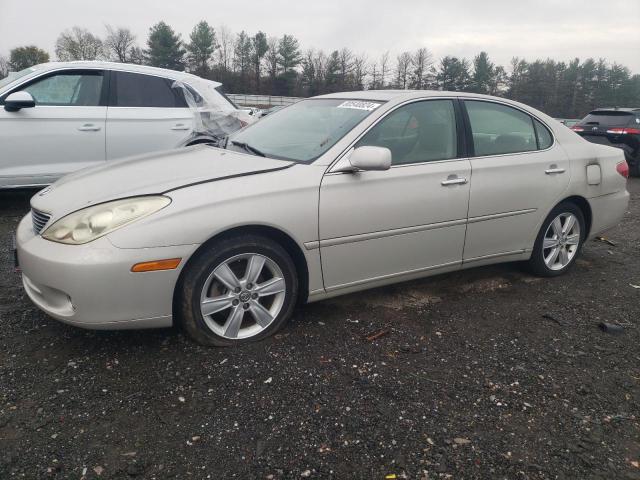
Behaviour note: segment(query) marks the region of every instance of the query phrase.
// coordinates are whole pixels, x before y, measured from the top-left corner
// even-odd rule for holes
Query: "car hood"
[[[31,206],[36,209],[58,217],[87,206],[112,200],[142,195],[159,194],[196,184],[233,178],[240,176],[258,174],[290,167],[294,162],[272,159],[201,145],[197,145],[192,147],[106,162],[102,165],[82,170],[64,177],[49,187],[36,194],[31,201]]]

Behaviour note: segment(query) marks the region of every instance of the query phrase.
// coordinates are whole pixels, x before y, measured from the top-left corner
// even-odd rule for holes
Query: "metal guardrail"
[[[236,94],[226,94],[236,105],[242,106],[266,108],[274,106],[284,106],[292,104],[302,100],[302,98],[298,97],[273,96],[267,95],[258,95]]]

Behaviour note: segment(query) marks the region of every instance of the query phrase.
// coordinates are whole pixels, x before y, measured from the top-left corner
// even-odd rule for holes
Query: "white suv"
[[[240,111],[220,90],[221,84],[186,73],[144,66],[104,62],[65,62],[41,64],[18,72],[0,81],[0,189],[47,185],[70,172],[117,158],[202,143],[214,143],[221,137],[253,121],[252,117]]]

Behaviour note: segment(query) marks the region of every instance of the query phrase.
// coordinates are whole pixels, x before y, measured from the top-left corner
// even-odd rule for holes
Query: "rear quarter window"
[[[538,149],[543,150],[549,148],[553,143],[553,138],[549,130],[538,120],[534,119],[534,124],[537,136],[538,142]]]
[[[172,88],[173,81],[166,78],[149,75],[125,72],[115,72],[115,94],[112,99],[112,105],[119,107],[145,107],[168,108],[188,108],[183,92],[181,88]]]

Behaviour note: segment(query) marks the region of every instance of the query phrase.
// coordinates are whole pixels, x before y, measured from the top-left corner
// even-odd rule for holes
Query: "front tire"
[[[586,227],[583,212],[572,202],[563,202],[556,206],[547,217],[543,223],[535,242],[531,258],[529,262],[529,267],[534,274],[545,277],[551,277],[561,275],[568,271],[574,263],[582,247],[586,234]]]
[[[268,238],[255,235],[242,235],[216,242],[198,254],[188,266],[179,290],[179,307],[183,326],[189,335],[200,344],[211,346],[228,346],[260,340],[272,335],[283,326],[290,317],[296,304],[299,286],[295,265],[289,254],[277,243]]]

